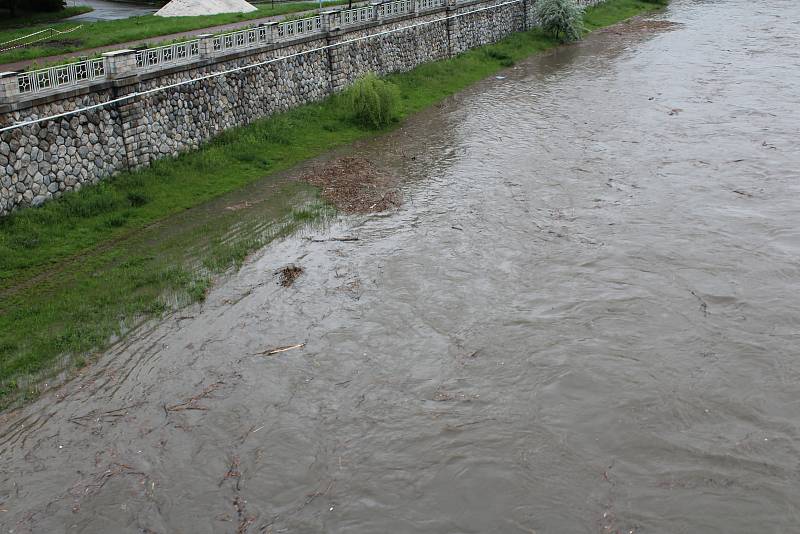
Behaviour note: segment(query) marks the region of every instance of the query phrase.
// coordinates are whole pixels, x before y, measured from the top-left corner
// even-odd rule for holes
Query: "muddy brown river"
[[[403,177],[403,207],[380,215],[342,216],[271,244],[212,290],[207,301],[135,332],[75,379],[0,421],[0,524],[3,532],[248,533],[800,533],[800,8],[794,0],[678,0],[663,14],[593,35],[582,43],[533,58],[411,120],[395,133],[347,149]],[[289,263],[305,269],[290,288],[277,284],[274,272]]]

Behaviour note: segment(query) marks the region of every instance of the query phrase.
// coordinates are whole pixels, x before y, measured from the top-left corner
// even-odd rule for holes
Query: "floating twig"
[[[295,345],[278,347],[255,353],[252,355],[263,355],[267,356],[287,351],[304,347],[306,343],[301,343]]]
[[[140,406],[144,403],[142,401],[134,404],[115,409],[100,412],[97,410],[93,410],[83,415],[69,418],[68,421],[81,426],[87,426],[83,423],[87,420],[96,418],[98,421],[102,421],[105,417],[112,418],[118,418],[127,415],[126,410]]]
[[[219,381],[208,386],[200,393],[192,397],[181,403],[170,406],[165,406],[165,412],[192,410],[208,410],[207,407],[199,405],[199,401],[210,396],[210,394],[219,388],[225,382]]]
[[[306,239],[314,243],[331,242],[331,241],[342,242],[352,242],[359,241],[361,238],[354,236],[345,236],[341,237],[333,237],[326,239],[321,239],[310,237]]]
[[[223,479],[218,483],[220,488],[226,480],[232,478],[236,478],[236,490],[238,491],[240,488],[241,475],[240,466],[240,459],[238,455],[234,455],[231,460],[231,463],[228,470],[223,477]]]

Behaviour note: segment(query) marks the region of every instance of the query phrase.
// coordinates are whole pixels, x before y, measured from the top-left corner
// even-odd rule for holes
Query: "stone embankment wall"
[[[224,130],[327,97],[368,71],[384,74],[409,70],[423,63],[449,57],[478,46],[490,43],[533,25],[531,13],[534,0],[459,0],[446,4],[440,0],[399,1],[399,14],[375,4],[369,8],[371,20],[341,25],[343,13],[329,12],[321,16],[316,30],[289,40],[267,42],[232,51],[212,52],[213,35],[200,40],[190,60],[178,65],[159,65],[143,68],[133,51],[106,54],[102,75],[78,87],[26,94],[16,92],[17,74],[0,74],[0,128],[112,101],[108,104],[74,114],[0,132],[0,217],[24,206],[34,206],[124,170],[147,165],[154,160],[196,148]],[[207,76],[253,64],[259,65],[217,76]],[[193,80],[197,81],[144,94],[139,93]],[[582,0],[588,5],[602,0]],[[123,96],[136,94],[129,99],[118,101]],[[268,60],[291,56],[273,63]]]

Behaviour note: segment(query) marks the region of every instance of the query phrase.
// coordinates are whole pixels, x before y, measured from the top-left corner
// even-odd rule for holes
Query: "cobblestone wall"
[[[128,165],[123,139],[123,127],[119,120],[119,110],[111,106],[56,120],[15,129],[0,135],[0,215],[4,215],[21,206],[37,206],[49,199],[79,188],[86,183],[93,183]],[[112,96],[111,91],[101,91],[78,98],[38,106],[25,111],[11,114],[15,121],[31,117],[48,116],[110,100]]]
[[[409,70],[420,64],[454,55],[471,48],[496,41],[529,25],[532,0],[506,3],[502,0],[476,0],[404,15],[388,21],[369,22],[255,50],[122,79],[85,89],[16,104],[13,111],[0,113],[0,126],[53,115],[135,94],[129,99],[64,118],[18,128],[0,134],[0,217],[20,207],[34,206],[90,183],[94,183],[121,170],[139,167],[199,146],[221,132],[306,103],[321,100],[368,71],[384,74]],[[142,95],[137,93],[284,56],[291,58]]]
[[[526,27],[525,16],[528,8],[523,3],[513,4],[507,4],[502,0],[496,0],[483,3],[478,6],[456,6],[455,14],[462,15],[449,20],[451,40],[450,48],[451,54],[457,54],[473,48],[496,42],[514,32],[523,31]],[[491,6],[498,6],[491,9],[482,9]]]
[[[255,120],[311,102],[321,100],[330,94],[330,72],[326,51],[320,50],[308,54],[230,74],[206,79],[178,87],[169,91],[152,93],[126,105],[120,112],[129,167],[148,165],[152,160],[167,156],[174,156],[183,151],[196,148],[222,131],[249,123]],[[219,70],[228,70],[248,63],[260,63],[276,57],[319,48],[326,44],[326,39],[316,39],[302,44],[289,46],[239,59],[219,63],[209,68],[188,70],[150,80],[139,85],[139,91],[188,80]]]
[[[333,32],[329,39],[331,44],[345,43],[330,49],[332,80],[332,87],[334,91],[343,89],[360,76],[370,71],[380,75],[396,72],[408,71],[423,63],[449,57],[447,13],[444,9],[434,13],[423,13],[416,17],[410,17],[403,20],[378,26],[370,26],[345,32]],[[387,31],[391,32],[368,39],[352,40]],[[412,27],[408,26],[421,23],[428,23]],[[401,31],[393,31],[401,28],[407,28]]]

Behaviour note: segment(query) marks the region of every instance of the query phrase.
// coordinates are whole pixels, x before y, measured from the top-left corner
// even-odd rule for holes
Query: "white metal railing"
[[[265,25],[213,36],[212,41],[212,45],[214,52],[241,49],[260,45],[269,42],[269,28]]]
[[[145,49],[136,52],[136,63],[138,68],[142,68],[160,65],[175,65],[192,62],[200,56],[199,45],[199,39],[193,40]]]
[[[413,12],[413,7],[412,0],[396,0],[398,1],[385,2],[378,5],[378,16],[382,19],[405,14]]]
[[[422,27],[445,20],[457,19],[477,13],[519,3],[523,0],[500,0],[499,3],[477,8],[466,12],[449,15],[444,19],[418,21],[405,26],[386,29],[374,33],[311,49],[247,64],[201,76],[195,76],[183,81],[160,86],[140,92],[136,92],[99,103],[85,106],[47,116],[28,119],[5,126],[0,125],[0,133],[35,124],[71,116],[94,109],[102,109],[115,103],[131,101],[139,96],[158,93],[177,87],[220,76],[226,76],[234,72],[240,72],[326,49],[329,49],[370,38],[392,34],[414,28]],[[103,59],[92,59],[65,65],[16,74],[20,93],[27,94],[36,91],[61,88],[70,83],[78,84],[87,80],[106,79],[105,64]],[[11,91],[12,98],[17,88],[13,87]],[[0,86],[4,92],[9,87]],[[4,95],[0,90],[0,99]]]
[[[298,19],[280,23],[275,26],[275,40],[279,41],[292,39],[296,37],[317,33],[322,31],[322,17],[318,15],[313,17]]]
[[[416,0],[417,4],[417,11],[424,11],[437,8],[442,7],[446,5],[446,0]]]
[[[365,6],[337,12],[335,16],[339,26],[343,27],[374,20],[374,8],[371,6]]]
[[[312,17],[290,20],[270,25],[264,25],[212,36],[210,47],[215,52],[252,48],[273,42],[282,42],[323,32],[323,16],[317,15]],[[99,58],[35,70],[18,74],[17,78],[20,95],[48,91],[106,78],[105,61]],[[419,11],[434,9],[446,5],[447,0],[396,0],[375,5],[363,6],[337,12],[332,21],[343,27],[371,21],[399,16]],[[139,70],[161,65],[166,66],[188,64],[198,59],[201,54],[201,39],[195,39],[136,51],[136,65]]]
[[[17,75],[19,94],[26,94],[73,86],[101,78],[105,78],[105,66],[103,58],[89,59],[78,62],[25,72]]]

